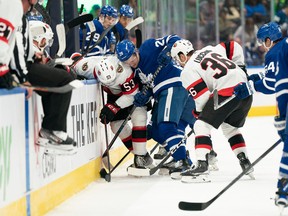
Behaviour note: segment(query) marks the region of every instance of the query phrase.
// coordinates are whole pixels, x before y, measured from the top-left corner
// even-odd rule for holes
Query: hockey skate
[[[160,169],[158,174],[161,175],[170,175],[171,178],[175,180],[177,180],[181,179],[181,177],[180,173],[185,170],[189,169],[192,163],[190,159],[186,158],[181,160],[175,161],[175,159],[172,159],[171,161],[164,164],[163,165]]]
[[[195,183],[210,182],[209,175],[208,163],[207,160],[198,160],[196,165],[192,165],[191,168],[181,173],[181,182],[186,183]]]
[[[162,160],[167,154],[167,152],[164,147],[160,146],[159,145],[159,149],[158,152],[154,154],[154,159],[158,160]]]
[[[278,180],[277,187],[278,187],[278,191],[276,193],[275,201],[275,205],[279,207],[280,213],[280,215],[282,215],[284,208],[288,206],[288,179],[283,178],[280,180]]]
[[[217,164],[218,160],[217,158],[217,154],[212,148],[207,157],[208,160],[209,170],[210,171],[218,171],[219,169]]]
[[[150,156],[148,152],[147,151],[146,155],[134,155],[134,163],[127,168],[127,171],[129,175],[136,176],[150,176],[150,169],[154,167],[153,160],[151,156]]]
[[[250,160],[247,158],[244,152],[242,152],[238,154],[237,157],[239,159],[240,165],[243,171],[246,171],[244,170],[248,169],[251,164]],[[255,180],[254,174],[253,173],[254,169],[253,167],[251,168],[248,170],[247,170],[246,175],[247,175],[253,180]]]
[[[58,132],[47,130],[42,128],[39,132],[39,137],[37,141],[37,144],[45,148],[44,151],[47,154],[66,155],[72,155],[76,153],[76,142],[65,133],[63,132]],[[67,139],[64,140],[63,136]],[[62,135],[63,137],[59,137]]]

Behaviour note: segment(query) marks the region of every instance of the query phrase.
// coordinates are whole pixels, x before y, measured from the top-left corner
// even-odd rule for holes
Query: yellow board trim
[[[256,107],[251,107],[250,111],[249,112],[248,116],[273,116],[277,115],[277,110],[276,106],[258,106]]]

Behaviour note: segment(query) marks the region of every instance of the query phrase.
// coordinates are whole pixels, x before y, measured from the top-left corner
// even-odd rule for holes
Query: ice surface
[[[189,216],[268,216],[279,215],[279,210],[274,204],[274,199],[275,195],[278,170],[283,144],[282,142],[269,154],[258,163],[254,168],[254,173],[256,180],[250,180],[248,176],[244,176],[205,210],[196,212],[188,211],[183,211],[177,208],[179,201],[200,202],[206,202],[210,200],[233,180],[237,176],[242,172],[238,160],[230,148],[229,144],[223,135],[221,130],[214,130],[212,134],[212,138],[215,150],[218,154],[218,161],[219,171],[211,172],[211,183],[200,183],[186,184],[173,180],[168,176],[160,176],[156,174],[150,177],[135,177],[127,176],[126,168],[130,163],[120,166],[112,175],[112,179],[110,183],[106,182],[103,178],[92,183],[85,189],[51,211],[45,216]],[[249,157],[252,163],[265,151],[276,142],[279,138],[273,124],[273,116],[269,117],[252,117],[248,118],[245,125],[242,130],[248,149]],[[192,135],[188,140],[187,144],[191,154],[194,158],[193,144],[194,136]],[[286,209],[283,215],[288,215],[288,211]]]

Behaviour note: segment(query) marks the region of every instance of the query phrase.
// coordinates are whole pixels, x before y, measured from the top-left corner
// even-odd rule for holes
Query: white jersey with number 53
[[[183,85],[189,92],[193,97],[195,101],[196,105],[196,110],[200,113],[208,100],[213,90],[217,89],[219,94],[223,96],[230,96],[233,94],[234,88],[237,85],[241,82],[247,82],[247,77],[244,71],[234,63],[226,57],[226,52],[220,44],[216,46],[207,46],[200,50],[195,51],[189,60],[186,64],[181,74],[181,78]]]
[[[139,86],[134,80],[134,74],[130,66],[118,60],[117,56],[110,55],[112,56],[93,56],[84,58],[77,63],[74,68],[77,74],[82,76],[88,79],[97,79],[97,72],[95,68],[96,63],[107,57],[112,64],[113,64],[117,71],[116,76],[114,82],[108,85],[104,85],[102,82],[104,89],[108,94],[112,94],[119,97],[115,102],[119,107],[124,108],[129,106],[133,104],[134,99],[134,95],[139,92]]]

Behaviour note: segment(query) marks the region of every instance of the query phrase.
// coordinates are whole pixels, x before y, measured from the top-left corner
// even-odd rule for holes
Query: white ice
[[[224,188],[236,177],[242,172],[238,160],[231,150],[227,141],[220,130],[214,130],[212,134],[212,138],[215,149],[218,154],[218,165],[220,170],[210,173],[212,183],[200,183],[184,184],[179,181],[173,180],[168,176],[160,176],[156,174],[150,177],[144,177],[140,178],[127,176],[126,168],[131,162],[124,164],[112,174],[112,178],[110,184],[103,179],[98,180],[92,183],[85,189],[69,199],[48,213],[46,216],[159,216],[251,216],[270,216],[279,215],[279,210],[274,204],[274,200],[278,173],[278,169],[282,151],[283,143],[281,143],[255,166],[255,172],[254,173],[256,180],[250,180],[248,176],[244,176],[215,201],[209,207],[202,211],[183,211],[178,208],[179,201],[200,202],[207,202],[215,196]],[[245,125],[242,130],[248,149],[249,157],[252,163],[263,153],[279,139],[276,131],[273,125],[273,116],[269,117],[252,117],[248,118]],[[193,134],[187,142],[192,158],[194,154],[193,147]],[[288,215],[288,211],[286,209],[283,215]]]

